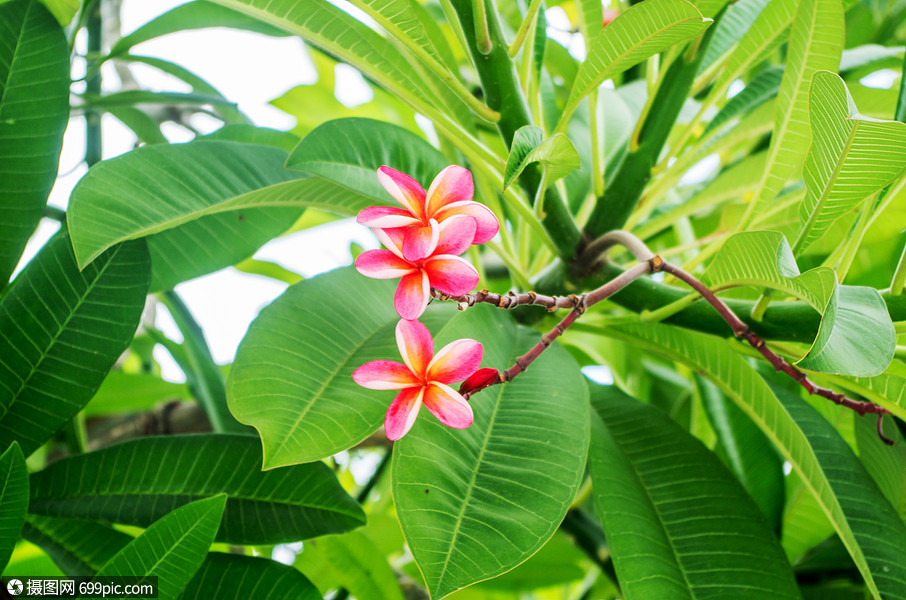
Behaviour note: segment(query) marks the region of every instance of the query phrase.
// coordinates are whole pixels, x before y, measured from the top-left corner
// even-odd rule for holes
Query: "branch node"
[[[661,271],[663,267],[665,261],[659,255],[655,255],[647,261],[650,267],[650,273],[656,273]]]

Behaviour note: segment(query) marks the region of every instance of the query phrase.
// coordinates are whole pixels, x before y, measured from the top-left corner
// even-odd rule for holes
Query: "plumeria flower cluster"
[[[460,256],[472,245],[489,241],[499,230],[498,220],[486,206],[472,200],[474,189],[471,173],[462,167],[454,165],[445,169],[434,179],[427,192],[412,177],[386,166],[379,168],[377,176],[382,185],[402,207],[370,207],[360,212],[357,221],[373,230],[386,249],[365,251],[356,259],[355,268],[365,276],[381,279],[401,278],[393,302],[401,319],[396,328],[396,341],[404,363],[382,360],[372,361],[361,366],[351,375],[356,383],[369,389],[400,390],[385,416],[385,430],[389,439],[398,440],[411,428],[422,404],[444,424],[453,428],[467,428],[473,421],[472,409],[466,399],[448,384],[466,379],[465,388],[474,377],[482,360],[483,346],[473,339],[461,339],[450,343],[435,355],[433,340],[426,327],[417,321],[427,307],[432,287],[448,295],[463,295],[475,288],[479,277],[474,267]]]
[[[471,291],[478,283],[478,273],[472,265],[460,257],[471,245],[487,242],[495,236],[500,226],[495,216],[486,206],[472,200],[474,189],[471,173],[462,167],[454,165],[445,169],[434,179],[427,193],[413,178],[384,165],[378,171],[379,180],[392,197],[403,207],[370,207],[360,212],[357,219],[360,224],[371,227],[386,249],[365,251],[357,259],[355,265],[359,272],[369,277],[381,279],[401,278],[395,297],[395,308],[403,319],[411,320],[419,318],[428,304],[431,287],[450,295],[460,295]]]

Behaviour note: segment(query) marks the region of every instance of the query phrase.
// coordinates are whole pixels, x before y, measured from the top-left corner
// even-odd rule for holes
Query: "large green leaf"
[[[475,416],[473,424],[463,431],[447,428],[425,411],[407,435],[395,445],[392,466],[394,500],[405,537],[433,598],[441,598],[460,588],[505,573],[527,559],[550,538],[562,520],[583,476],[588,443],[587,385],[571,355],[555,344],[511,383],[489,388],[469,399]],[[484,347],[483,366],[507,369],[517,358],[540,340],[537,332],[517,327],[509,316],[490,306],[480,305],[456,317],[436,336],[438,347],[460,337],[480,340]]]
[[[202,563],[213,541],[224,512],[226,495],[219,495],[208,499],[198,500],[176,509],[151,525],[145,531],[126,546],[98,571],[97,576],[129,576],[156,577],[158,584],[158,599],[175,599],[191,579]]]
[[[0,572],[6,566],[15,546],[26,515],[28,504],[28,472],[24,457],[18,444],[14,441],[0,457]]]
[[[893,448],[887,445],[880,439],[875,426],[874,420],[869,418],[856,419],[855,430],[860,455],[863,463],[876,482],[883,493],[897,511],[901,518],[906,518],[906,445],[904,445],[904,438],[896,428],[892,427],[885,430],[885,435],[894,440],[895,444]]]
[[[508,187],[522,172],[528,165],[534,162],[540,162],[545,174],[545,181],[549,184],[567,175],[572,171],[580,167],[580,158],[573,144],[565,134],[557,133],[545,140],[544,133],[540,127],[532,126],[525,126],[516,131],[511,147],[505,171],[503,184],[504,188]]]
[[[306,543],[315,547],[333,574],[337,583],[348,591],[354,598],[365,598],[376,600],[403,600],[403,594],[393,572],[384,555],[376,545],[364,532],[356,531],[338,536],[326,536]]]
[[[33,514],[28,514],[22,534],[25,539],[42,548],[67,575],[93,575],[134,538],[106,525],[90,521],[50,517]]]
[[[67,41],[61,28],[44,6],[35,0],[18,0],[0,5],[0,127],[0,224],[0,291],[5,287],[26,243],[41,218],[42,210],[56,177],[63,135],[69,116],[69,53]]]
[[[823,315],[821,325],[809,352],[796,364],[812,370],[861,376],[873,376],[882,373],[892,360],[895,348],[895,332],[884,301],[876,289],[864,287],[838,285],[835,272],[831,268],[819,267],[800,274],[791,250],[783,235],[775,232],[744,232],[730,237],[710,265],[703,278],[706,285],[717,290],[743,285],[759,286],[779,290],[802,299]]]
[[[379,428],[395,393],[367,390],[355,384],[351,377],[353,371],[365,362],[378,359],[399,359],[393,330],[399,318],[393,306],[394,282],[370,280],[349,268],[334,271],[296,284],[260,313],[240,346],[227,383],[228,406],[237,419],[258,429],[264,446],[264,468],[270,468],[319,460],[355,445]],[[437,321],[439,311],[431,309],[421,319],[428,326]],[[325,297],[347,299],[336,304],[322,302]]]
[[[718,439],[724,461],[768,519],[773,531],[779,530],[784,504],[784,478],[782,460],[769,440],[743,411],[715,386],[701,376],[696,375],[696,384],[709,421]]]
[[[233,600],[237,598],[247,598],[257,600],[320,600],[321,596],[309,580],[295,568],[264,558],[217,552],[211,552],[205,558],[201,566],[187,585],[180,596],[180,600]]]
[[[622,591],[628,600],[655,598],[732,598],[753,595],[764,598],[801,598],[793,573],[767,519],[736,479],[705,446],[658,409],[641,403],[612,386],[593,386],[592,440],[590,462],[596,502]]]
[[[252,436],[207,434],[139,439],[57,462],[32,476],[30,511],[40,515],[101,520],[145,527],[168,512],[191,501],[219,493],[228,493],[226,516],[217,537],[219,541],[238,544],[266,544],[293,541],[325,534],[346,531],[364,523],[362,510],[341,487],[328,467],[321,462],[262,472],[260,443]]]
[[[748,414],[769,438],[814,494],[821,509],[829,518],[873,595],[893,599],[906,598],[906,526],[837,431],[809,404],[787,390],[770,387],[745,360],[733,352],[726,342],[715,337],[661,325],[626,325],[607,329],[611,334],[682,362],[703,373]]]
[[[150,268],[146,246],[142,241],[131,242],[114,247],[96,259],[91,265],[80,271],[73,255],[69,234],[63,233],[51,240],[19,276],[0,302],[0,447],[17,439],[27,457],[62,427],[89,401],[110,369],[132,340],[145,304]]]
[[[813,77],[810,95],[810,111],[812,142],[803,173],[808,192],[800,208],[801,227],[794,247],[797,255],[806,249],[826,232],[837,219],[888,184],[901,173],[906,165],[906,123],[895,121],[879,121],[859,114],[843,80],[834,73],[819,71]]]
[[[706,134],[717,129],[739,115],[745,114],[767,101],[777,96],[785,68],[776,66],[759,73],[743,90],[732,98],[728,102],[708,124],[705,131]]]
[[[729,7],[724,15],[715,26],[716,28],[712,39],[705,52],[699,71],[703,72],[717,60],[739,42],[742,37],[752,28],[764,7],[768,4],[768,0],[738,0]]]
[[[415,68],[407,56],[387,38],[326,0],[307,0],[301,3],[294,0],[215,0],[219,4],[228,6],[301,37],[306,41],[356,68],[368,78],[373,80],[443,127],[447,126],[457,119],[450,118],[450,113],[462,116],[464,106],[461,101],[445,91],[438,78],[426,71]]]
[[[305,136],[288,158],[286,167],[301,171],[323,178],[376,202],[388,204],[393,201],[378,181],[376,173],[378,168],[385,165],[410,175],[426,189],[437,174],[449,164],[442,154],[422,138],[402,127],[381,121],[362,118],[345,118],[330,121],[319,126]]]
[[[109,373],[85,409],[85,416],[107,415],[127,411],[152,410],[157,403],[191,399],[187,384],[173,383],[151,374],[125,373],[115,369]]]
[[[756,206],[774,199],[779,194],[785,183],[802,163],[809,146],[810,134],[808,122],[809,87],[815,72],[819,70],[837,71],[843,46],[844,22],[841,0],[800,0],[792,26],[785,70],[775,106],[774,127],[765,172],[754,201]]]
[[[149,240],[154,267],[195,276],[227,266],[252,254],[257,247],[289,227],[301,211],[293,208],[242,209],[242,205],[234,208],[232,213],[197,220],[204,209],[259,189],[295,179],[298,175],[283,169],[286,153],[277,148],[224,141],[201,140],[182,145],[147,146],[94,166],[80,181],[73,192],[68,218],[74,248],[81,267],[91,262],[100,252],[120,241],[158,234]],[[195,222],[174,231],[167,231],[191,221]],[[169,283],[170,276],[157,277]]]
[[[646,0],[632,6],[599,32],[589,41],[587,55],[579,70],[571,90],[561,122],[569,117],[583,98],[607,79],[614,77],[633,65],[678,43],[700,34],[711,23],[691,4],[683,0]]]
[[[253,18],[245,14],[205,0],[196,0],[178,6],[143,25],[131,33],[119,39],[110,50],[111,57],[126,53],[134,46],[146,41],[174,32],[214,27],[226,27],[251,31],[271,36],[283,36],[288,35],[283,30]]]

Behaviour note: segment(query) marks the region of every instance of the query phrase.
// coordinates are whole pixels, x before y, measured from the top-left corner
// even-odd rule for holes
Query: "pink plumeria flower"
[[[365,388],[379,390],[401,390],[392,403],[385,417],[385,431],[388,438],[394,441],[404,436],[411,428],[422,404],[444,424],[452,428],[464,429],[473,423],[473,412],[468,402],[448,384],[465,379],[478,369],[482,359],[483,346],[473,339],[459,339],[448,344],[435,355],[433,340],[427,328],[418,321],[400,320],[396,328],[396,339],[400,353],[405,364],[384,360],[371,361],[359,367],[352,375],[354,381]]]
[[[409,176],[387,166],[381,166],[377,173],[379,181],[390,194],[403,208],[379,206],[364,209],[357,215],[357,222],[368,227],[381,229],[404,227],[408,228],[402,246],[403,255],[406,260],[414,261],[426,258],[434,252],[437,237],[436,230],[437,226],[453,216],[466,215],[476,220],[476,228],[471,244],[485,243],[495,236],[499,228],[499,223],[492,211],[483,204],[473,201],[474,187],[471,173],[463,167],[451,165],[438,174],[426,193],[419,183]]]
[[[476,221],[468,216],[461,215],[446,219],[436,227],[433,253],[426,258],[413,261],[405,259],[402,248],[406,234],[405,228],[373,229],[376,235],[388,250],[370,250],[359,255],[355,262],[355,268],[363,275],[379,279],[389,279],[401,277],[395,296],[394,304],[398,314],[405,320],[414,320],[421,316],[428,304],[431,287],[451,296],[458,296],[469,292],[477,285],[479,277],[475,268],[468,262],[458,256],[468,248],[474,236]]]

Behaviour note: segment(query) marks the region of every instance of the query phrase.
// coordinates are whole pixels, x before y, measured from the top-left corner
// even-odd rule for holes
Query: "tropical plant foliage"
[[[906,598],[906,349],[897,343],[906,335],[906,81],[903,77],[906,3],[847,0],[548,0],[191,0],[117,39],[101,41],[103,0],[0,0],[0,559],[5,575],[133,575],[158,577],[160,598],[556,599],[747,598]],[[307,278],[251,256],[268,241],[391,204],[400,175],[378,179],[379,167],[407,175],[425,188],[451,164],[470,170],[475,199],[496,215],[500,233],[466,252],[483,292],[455,295],[433,274],[434,300],[419,317],[422,350],[406,350],[395,284],[364,277],[349,266]],[[292,132],[260,128],[208,82],[180,65],[137,53],[137,45],[172,32],[223,27],[303,39],[319,79],[271,101],[298,121]],[[233,265],[287,286],[253,321],[231,365],[218,365],[175,285]],[[483,369],[465,381],[456,419],[428,397],[453,389],[430,382],[429,349],[479,341]],[[367,367],[417,378],[428,409],[387,440],[381,428],[395,393],[362,378]],[[58,172],[63,134],[69,121],[85,121],[87,169],[64,210],[45,206]],[[191,92],[101,87],[103,64],[152,67],[183,81]],[[136,149],[101,162],[100,115],[112,115],[136,134]],[[334,68],[342,62],[363,74],[374,99],[351,108],[336,100]],[[60,230],[29,262],[20,259],[41,218],[59,222]],[[186,374],[185,385],[162,380],[154,347],[166,350]],[[157,310],[170,313],[182,337],[162,334],[149,316]],[[400,236],[396,261],[421,273],[422,261]],[[203,136],[188,125],[196,112],[216,117],[222,126]],[[197,134],[187,143],[168,142],[166,120]],[[422,219],[429,235],[443,218],[395,209],[394,218]],[[88,74],[73,87],[73,66],[85,58]]]

